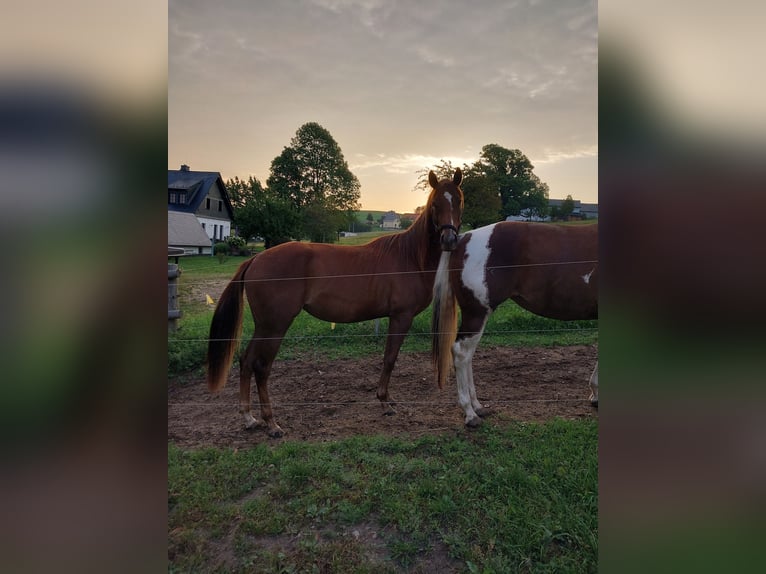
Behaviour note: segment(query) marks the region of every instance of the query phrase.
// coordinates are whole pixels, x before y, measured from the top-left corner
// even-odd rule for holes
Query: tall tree
[[[360,184],[355,175],[351,172],[339,146],[330,133],[318,123],[310,122],[300,127],[291,141],[281,154],[272,161],[271,174],[267,181],[268,188],[278,197],[291,204],[304,220],[306,232],[312,229],[311,236],[317,236],[314,227],[321,221],[327,222],[321,234],[329,239],[333,236],[324,229],[339,223],[341,216],[359,208]],[[318,217],[319,209],[329,212],[327,217]],[[312,218],[318,218],[316,223]]]
[[[501,212],[502,218],[512,215],[518,215],[524,210],[541,216],[547,214],[548,186],[539,179],[533,172],[533,166],[529,159],[518,149],[511,150],[495,144],[488,144],[483,147],[479,159],[473,166],[477,174],[483,177],[486,185],[491,186],[499,193],[502,201]]]

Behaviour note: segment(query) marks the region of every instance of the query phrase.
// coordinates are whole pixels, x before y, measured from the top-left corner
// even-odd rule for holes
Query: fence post
[[[180,274],[179,265],[168,263],[168,331],[175,331],[177,328],[177,321],[181,316],[181,312],[179,309],[177,291],[177,279]]]

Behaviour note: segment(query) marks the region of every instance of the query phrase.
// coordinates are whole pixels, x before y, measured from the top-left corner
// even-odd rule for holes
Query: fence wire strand
[[[436,269],[432,270],[420,270],[346,274],[325,275],[317,276],[281,277],[258,279],[244,279],[228,282],[235,283],[255,283],[284,281],[342,279],[354,278],[422,274],[436,274]],[[539,267],[559,265],[571,265],[598,264],[598,260],[583,260],[577,261],[553,262],[486,266],[485,269],[489,271],[496,270],[519,268]],[[183,283],[187,285],[203,284],[207,281],[202,280]],[[462,270],[462,268],[449,268],[448,272],[458,271]]]

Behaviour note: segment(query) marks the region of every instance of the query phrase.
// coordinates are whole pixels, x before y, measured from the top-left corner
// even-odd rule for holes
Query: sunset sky
[[[477,160],[482,146],[491,143],[521,150],[532,161],[537,175],[550,186],[550,198],[572,197],[587,202],[597,202],[598,127],[597,122],[597,6],[595,1],[495,0],[467,4],[464,0],[430,1],[365,0],[291,0],[278,2],[170,0],[168,18],[168,167],[175,170],[184,162],[193,170],[220,171],[224,179],[253,175],[265,184],[271,163],[305,122],[318,122],[332,134],[361,185],[362,209],[410,212],[426,201],[423,192],[413,190],[418,171],[448,158],[457,166]]]

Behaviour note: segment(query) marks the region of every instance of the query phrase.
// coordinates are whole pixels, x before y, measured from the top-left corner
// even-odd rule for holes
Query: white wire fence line
[[[285,341],[296,340],[334,339],[361,338],[372,338],[392,336],[431,336],[443,333],[437,332],[401,332],[399,333],[367,333],[329,334],[297,335],[269,337],[257,337],[221,338],[168,338],[167,342],[205,342],[214,341],[218,342],[229,341],[247,341],[254,339],[259,341],[274,340],[281,340]],[[482,337],[489,337],[493,335],[539,333],[576,332],[598,331],[598,327],[584,327],[580,328],[529,329],[525,330],[496,330],[483,332]],[[465,332],[466,335],[474,335],[480,332]]]
[[[248,283],[265,282],[288,281],[350,278],[377,277],[400,275],[427,274],[435,274],[437,270],[418,270],[349,274],[319,275],[312,275],[292,277],[281,277],[231,281],[233,283]],[[554,262],[487,266],[484,268],[489,271],[504,269],[538,267],[561,265],[569,265],[598,264],[598,260],[580,260],[578,261]],[[196,281],[189,281],[184,283],[188,285],[193,285],[197,283],[207,283],[212,279],[202,280]],[[448,268],[449,272],[463,270],[459,267],[457,268]]]

